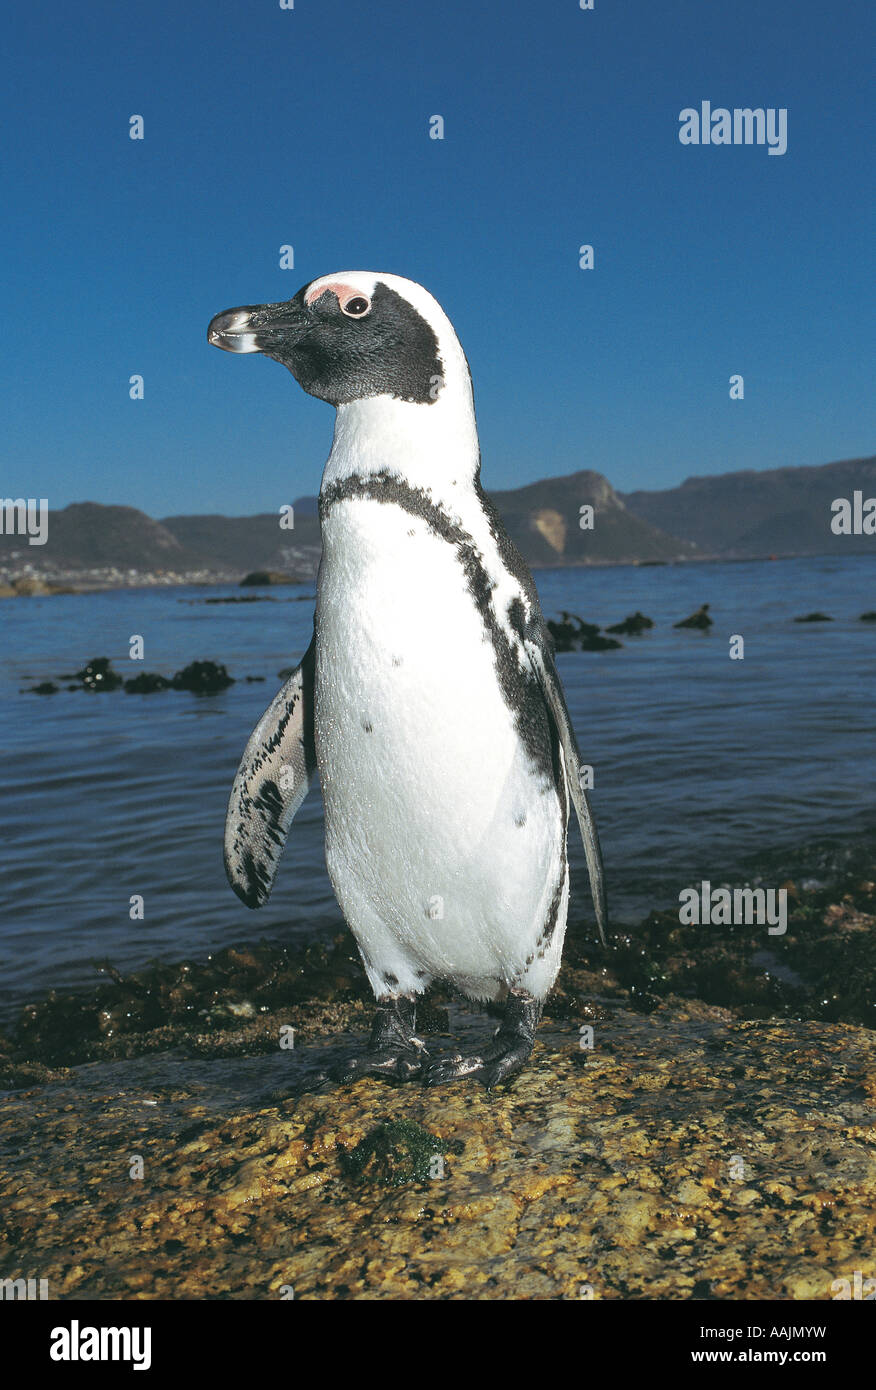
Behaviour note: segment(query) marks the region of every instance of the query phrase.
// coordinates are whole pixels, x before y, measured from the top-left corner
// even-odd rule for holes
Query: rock
[[[869,622],[876,622],[876,611],[868,611],[860,615],[860,621]]]
[[[13,598],[18,596],[18,591],[14,586],[5,584],[0,584],[0,598]]]
[[[635,614],[629,616],[620,623],[607,627],[606,632],[625,635],[639,635],[644,631],[654,627],[654,621],[637,611]]]
[[[303,580],[283,572],[268,570],[259,570],[247,574],[241,582],[241,586],[259,586],[298,584],[305,582]]]
[[[215,597],[204,598],[203,603],[209,605],[232,604],[244,604],[260,602],[275,602],[276,600],[271,596],[249,595],[245,596]],[[250,577],[241,582],[246,584]]]
[[[165,677],[159,674],[145,672],[125,681],[124,686],[126,693],[146,694],[158,692],[171,688],[171,682]]]
[[[60,687],[53,682],[47,681],[36,685],[30,688],[30,693],[36,693],[42,695],[47,695],[57,693]]]
[[[82,670],[75,672],[74,679],[80,682],[82,687],[91,691],[105,691],[117,689],[123,685],[123,680],[122,676],[111,670],[110,658],[93,658]]]
[[[172,684],[174,689],[191,691],[195,693],[215,693],[224,689],[234,682],[234,678],[229,676],[224,665],[206,661],[195,661],[173,676]]]
[[[264,682],[266,678],[260,675],[247,675],[245,679],[247,683],[260,683]]]
[[[577,650],[586,650],[593,651],[617,648],[622,645],[613,639],[602,637],[598,625],[586,622],[576,615],[572,615],[565,611],[561,611],[561,622],[547,620],[547,627],[554,641],[556,652],[565,652]]]
[[[332,1024],[364,1030],[372,997],[360,961],[351,957],[348,939],[339,936],[333,943],[308,946],[297,951],[265,944],[219,950],[205,962],[157,963],[124,976],[107,961],[98,965],[102,979],[95,992],[63,995],[51,991],[44,1001],[27,1005],[20,1018],[17,1041],[26,1061],[61,1064],[140,1055],[162,1045],[181,1048],[191,1057],[207,1050],[223,1057],[275,1051],[281,1023],[297,1026],[307,1017],[311,1029]],[[236,1018],[241,999],[249,1001],[253,1010],[245,1031],[228,1032],[228,1018]]]
[[[656,913],[604,949],[571,933],[566,958],[530,1063],[518,1079],[489,1093],[465,1081],[435,1090],[364,1077],[351,1084],[311,1090],[307,1066],[348,1055],[353,1038],[364,1044],[372,1007],[371,993],[349,936],[294,951],[262,942],[226,948],[203,963],[154,964],[126,976],[106,965],[99,989],[27,1006],[14,1037],[0,1037],[0,1086],[26,1088],[5,1097],[0,1116],[0,1205],[4,1224],[0,1277],[19,1272],[21,1250],[58,1299],[265,1299],[291,1284],[303,1300],[616,1300],[827,1300],[871,1248],[876,1188],[876,866],[871,857],[850,865],[833,885],[790,883],[788,932],[772,939],[756,926],[709,932],[680,924],[677,912]],[[427,1001],[420,1019],[430,1048],[483,1046],[496,1024],[456,1004],[453,1043],[438,1036],[448,1023]],[[130,1182],[119,1152],[144,1154],[148,1182]],[[295,1048],[281,1052],[282,1027],[295,1029]],[[582,1046],[581,1025],[593,1026],[592,1046]]]
[[[813,623],[834,621],[831,617],[820,612],[814,612],[804,616],[794,618],[794,623]]]
[[[574,629],[578,635],[595,636],[601,631],[600,626],[595,624],[586,622],[576,615],[573,615],[564,610],[561,610],[561,616],[564,625],[570,626],[574,624]]]
[[[48,582],[35,576],[23,576],[12,581],[12,586],[18,596],[40,596],[51,595],[55,590]]]
[[[548,619],[546,625],[554,643],[555,652],[560,653],[576,650],[576,636],[575,629],[569,624],[556,622]]]
[[[323,1094],[259,1095],[253,1070],[238,1075],[225,1100],[159,1054],[128,1083],[22,1067],[20,1083],[31,1088],[5,1098],[0,1127],[0,1194],[8,1252],[3,1274],[19,1269],[21,1250],[58,1299],[266,1299],[292,1284],[296,1300],[672,1300],[708,1296],[726,1301],[830,1298],[833,1279],[851,1274],[871,1247],[876,1171],[872,1160],[876,1039],[868,1029],[801,1021],[739,1022],[714,1009],[692,1016],[679,1000],[648,1017],[617,1009],[589,1052],[579,1049],[576,1024],[541,1030],[531,1065],[514,1085],[491,1093],[462,1083],[433,1091],[366,1078]],[[124,1151],[144,1153],[149,1182],[126,1181],[118,1136],[130,1136]]]
[[[705,603],[693,614],[684,620],[678,622],[673,625],[676,628],[685,628],[706,630],[713,625],[713,619],[708,615],[709,604]]]

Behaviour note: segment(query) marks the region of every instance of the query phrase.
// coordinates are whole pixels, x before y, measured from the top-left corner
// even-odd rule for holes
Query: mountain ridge
[[[831,504],[837,497],[876,496],[876,455],[818,465],[785,466],[772,470],[739,470],[717,475],[694,475],[672,489],[618,492],[604,475],[589,468],[489,493],[515,543],[532,568],[861,552],[876,545],[876,536],[833,534]],[[315,497],[297,499],[292,529],[282,529],[278,512],[236,518],[206,513],[155,518],[125,505],[79,502],[49,513],[47,544],[32,547],[24,536],[0,533],[0,569],[7,577],[30,572],[62,574],[75,580],[79,572],[129,582],[146,571],[169,583],[199,575],[201,582],[233,581],[256,569],[282,570],[306,579],[316,576],[321,549]]]
[[[831,531],[831,503],[839,497],[851,498],[855,489],[876,497],[876,455],[818,465],[789,465],[770,470],[737,470],[719,475],[693,475],[675,488],[655,491],[639,490],[621,495],[630,511],[653,526],[666,527],[670,520],[675,534],[684,536],[702,551],[730,558],[757,558],[768,554],[787,555],[858,553],[874,546],[874,536],[836,535]]]

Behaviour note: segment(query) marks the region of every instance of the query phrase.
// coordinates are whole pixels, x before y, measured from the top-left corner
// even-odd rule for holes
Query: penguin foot
[[[532,1052],[537,1028],[541,1017],[543,1002],[525,993],[510,992],[503,1020],[492,1041],[478,1054],[463,1056],[458,1054],[437,1060],[427,1067],[423,1079],[427,1086],[436,1086],[474,1075],[488,1090],[521,1072]]]
[[[414,1034],[416,1001],[406,998],[379,1000],[368,1046],[364,1054],[358,1054],[334,1066],[330,1072],[331,1079],[341,1082],[349,1082],[363,1075],[383,1076],[396,1081],[408,1080],[420,1074],[429,1057],[424,1042]]]

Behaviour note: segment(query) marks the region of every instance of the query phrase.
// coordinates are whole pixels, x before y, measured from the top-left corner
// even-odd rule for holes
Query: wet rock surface
[[[143,672],[126,680],[113,669],[110,658],[98,657],[90,660],[85,667],[75,673],[60,675],[57,680],[67,682],[66,689],[73,692],[83,690],[91,692],[114,691],[123,688],[128,694],[150,694],[171,689],[187,691],[198,694],[210,694],[220,692],[235,682],[235,678],[229,675],[224,664],[206,660],[194,661],[169,678],[157,673]],[[45,694],[57,693],[59,688],[53,681],[46,681],[29,688],[30,693]],[[262,681],[263,677],[246,677]]]
[[[124,686],[126,693],[141,694],[157,693],[170,688],[171,682],[165,677],[156,673],[143,672],[138,676],[125,681]]]
[[[548,619],[546,625],[552,637],[556,652],[613,650],[619,648],[623,645],[613,638],[607,638],[602,635],[600,626],[583,620],[579,617],[562,611],[560,622]]]
[[[606,631],[612,634],[639,636],[644,631],[651,629],[655,626],[654,621],[637,610],[634,614],[627,616],[623,621],[608,627]]]
[[[202,600],[203,604],[208,605],[247,604],[265,602],[277,602],[273,596],[265,595],[247,595],[241,596],[209,597]]]
[[[36,575],[24,575],[12,579],[10,583],[0,584],[0,598],[15,597],[40,597],[56,595],[73,594],[79,591],[70,585],[54,583]]]
[[[195,693],[213,693],[226,688],[234,682],[234,678],[229,675],[224,665],[210,661],[194,661],[173,676],[172,684],[174,689],[185,690]]]
[[[867,1262],[873,1244],[876,1126],[873,1035],[845,1025],[735,1021],[719,1010],[666,1007],[648,1017],[618,1009],[600,1026],[593,1051],[582,1050],[574,1027],[544,1029],[528,1070],[512,1089],[492,1093],[461,1083],[437,1092],[365,1079],[323,1094],[296,1093],[295,1053],[239,1063],[136,1065],[122,1084],[105,1065],[6,1101],[0,1133],[0,1197],[5,1215],[0,1271],[47,1277],[53,1298],[276,1298],[291,1287],[296,1298],[503,1299],[652,1298],[829,1298],[831,1283]],[[221,1070],[224,1100],[217,1098],[216,1067]]]
[[[512,1085],[489,1092],[468,1080],[435,1090],[365,1078],[344,1086],[319,1082],[332,1061],[366,1044],[372,999],[350,937],[294,952],[267,942],[123,976],[107,964],[94,994],[54,995],[27,1008],[0,1047],[0,1083],[10,1089],[0,1103],[0,1277],[48,1277],[52,1298],[277,1298],[291,1286],[297,1298],[505,1299],[604,1298],[830,1299],[833,1280],[872,1269],[876,1215],[876,1034],[872,1031],[876,953],[876,869],[868,857],[851,865],[842,881],[805,888],[787,883],[789,917],[786,935],[770,937],[763,928],[682,927],[676,914],[658,914],[601,947],[574,935],[529,1067]],[[435,989],[417,1023],[433,1054],[476,1046],[496,1027],[496,1020]]]
[[[110,659],[105,657],[98,657],[90,660],[85,667],[74,673],[73,680],[79,682],[84,689],[93,692],[110,691],[120,688],[123,684],[123,677],[111,669]]]
[[[688,629],[707,630],[714,624],[709,612],[710,604],[704,603],[695,613],[684,619],[673,624],[674,628],[681,629]]]

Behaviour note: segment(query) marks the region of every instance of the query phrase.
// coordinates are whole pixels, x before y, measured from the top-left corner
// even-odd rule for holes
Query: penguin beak
[[[208,328],[208,342],[224,350],[235,353],[265,352],[270,354],[282,348],[289,351],[308,327],[307,315],[292,301],[283,303],[254,306],[244,306],[217,314],[211,321]]]

